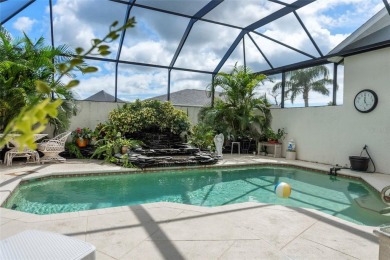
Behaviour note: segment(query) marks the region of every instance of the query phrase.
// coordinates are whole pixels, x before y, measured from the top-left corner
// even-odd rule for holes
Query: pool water
[[[354,199],[365,196],[370,196],[380,204],[379,195],[364,184],[356,180],[322,174],[294,168],[264,166],[260,167],[211,169],[176,171],[169,172],[167,171],[138,174],[131,174],[79,177],[72,177],[56,178],[39,181],[33,181],[22,184],[12,195],[4,207],[20,211],[38,214],[47,214],[69,212],[155,202],[172,202],[203,206],[217,206],[245,202],[257,202],[316,209],[326,213],[355,223],[375,226],[390,223],[390,217],[359,207]],[[274,187],[277,182],[287,182],[293,189],[290,197],[286,199],[277,197],[274,192]]]

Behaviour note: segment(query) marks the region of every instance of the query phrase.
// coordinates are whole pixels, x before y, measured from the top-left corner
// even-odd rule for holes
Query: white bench
[[[81,240],[59,234],[44,231],[32,230],[27,230],[0,241],[0,259],[6,260],[17,259],[34,259],[45,260],[62,259],[66,260],[70,259],[74,260],[76,259],[91,260],[95,260],[95,246]]]

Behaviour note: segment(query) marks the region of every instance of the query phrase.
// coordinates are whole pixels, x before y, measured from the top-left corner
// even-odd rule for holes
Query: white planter
[[[288,151],[286,153],[286,159],[289,160],[296,160],[296,152]]]

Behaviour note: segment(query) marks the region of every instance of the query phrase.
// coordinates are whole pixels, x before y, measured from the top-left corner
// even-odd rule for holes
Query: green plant
[[[77,67],[83,73],[92,73],[98,70],[94,67],[82,66],[85,64],[84,59],[87,55],[94,55],[98,54],[105,56],[110,54],[109,47],[107,44],[119,38],[119,32],[127,28],[134,26],[135,22],[134,18],[130,18],[122,27],[117,28],[118,22],[116,21],[111,25],[109,33],[102,39],[93,39],[91,48],[87,50],[80,48],[75,48],[75,55],[66,60],[61,60],[61,56],[59,56],[59,62],[50,67],[51,80],[47,81],[38,78],[33,80],[33,91],[37,91],[37,97],[27,104],[7,123],[0,140],[0,146],[2,146],[9,140],[11,132],[17,132],[20,134],[14,139],[22,147],[27,146],[32,149],[36,149],[36,145],[33,135],[43,131],[51,118],[57,118],[60,106],[64,103],[61,99],[63,97],[62,93],[78,85],[79,81],[74,79],[64,83],[63,81],[65,76],[69,76]],[[10,44],[0,44],[1,66],[1,86],[9,84],[16,77],[14,77],[26,64],[20,64],[4,59],[3,55],[9,53]],[[0,112],[3,114],[6,108],[4,100],[0,101]],[[0,27],[0,31],[4,33],[4,29]],[[5,36],[0,38],[4,42]],[[40,66],[36,69],[40,73]],[[11,77],[4,77],[4,75],[11,75]],[[12,97],[15,97],[15,93],[12,93]],[[26,82],[29,83],[27,76]],[[52,62],[51,59],[46,62]]]
[[[121,148],[125,145],[130,149],[135,148],[142,144],[143,143],[137,140],[125,139],[120,137],[120,136],[118,137],[113,139],[104,137],[104,138],[97,141],[96,143],[96,147],[97,147],[91,158],[102,158],[106,161],[109,162],[118,163],[119,161],[114,155],[119,153]]]
[[[190,127],[190,123],[187,115],[184,111],[177,109],[169,102],[163,102],[156,100],[149,100],[143,101],[137,100],[134,102],[126,104],[119,108],[113,110],[109,115],[109,122],[115,130],[120,131],[123,135],[144,132],[168,132],[174,134],[181,134],[182,132],[189,131]]]
[[[305,108],[309,106],[309,95],[310,91],[314,91],[323,95],[329,95],[329,91],[325,86],[334,82],[329,77],[329,69],[324,65],[313,67],[303,69],[296,70],[287,73],[288,80],[286,81],[286,85],[285,98],[289,97],[292,104],[298,95],[302,94],[303,99],[305,104]],[[273,87],[273,92],[282,87],[282,83],[280,82]]]
[[[65,144],[65,147],[69,154],[76,157],[78,159],[83,159],[84,157],[81,153],[79,148],[76,144],[72,142],[69,142]]]
[[[267,79],[265,75],[253,73],[250,68],[236,65],[233,69],[231,73],[218,73],[214,80],[214,84],[208,87],[214,89],[221,86],[224,99],[217,99],[213,107],[206,107],[201,110],[199,114],[199,118],[202,123],[212,126],[215,131],[219,133],[223,133],[228,139],[232,139],[233,141],[244,133],[249,136],[257,138],[259,135],[256,125],[262,130],[267,128],[271,121],[270,105],[265,96],[256,97],[256,91],[262,82]]]
[[[278,128],[277,132],[274,132],[270,127],[266,129],[264,133],[267,140],[272,141],[280,141],[284,140],[286,134],[287,134],[284,129],[285,128],[279,129]]]
[[[91,129],[87,128],[77,128],[76,130],[72,131],[72,133],[71,134],[74,140],[79,139],[83,140],[84,139],[91,139],[93,133]]]
[[[214,143],[213,139],[215,135],[215,132],[211,127],[204,124],[198,124],[192,128],[192,132],[189,138],[189,143],[199,148],[200,149],[205,149],[209,147],[214,147]]]
[[[75,112],[75,108],[73,94],[70,89],[63,88],[62,83],[58,82],[53,83],[53,78],[57,69],[58,64],[69,61],[74,53],[65,45],[61,45],[57,47],[45,46],[45,39],[41,36],[37,41],[33,42],[26,34],[21,38],[14,39],[4,28],[0,33],[0,104],[3,119],[0,125],[0,130],[4,128],[7,124],[21,112],[22,108],[38,102],[46,97],[41,93],[36,91],[34,82],[38,80],[48,84],[56,98],[67,100],[61,104],[58,110],[57,120],[50,118],[50,123],[55,122],[56,127],[68,126],[69,122],[69,117]],[[74,68],[79,69],[83,69],[88,66],[84,63]]]
[[[129,155],[127,154],[123,154],[122,156],[121,154],[120,161],[121,162],[123,167],[130,168],[135,168],[135,166],[131,163],[129,161]]]

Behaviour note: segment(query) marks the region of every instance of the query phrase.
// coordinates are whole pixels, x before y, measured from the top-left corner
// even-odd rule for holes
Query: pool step
[[[356,203],[361,207],[378,213],[384,215],[390,215],[390,206],[387,205],[380,200],[376,197],[371,195],[368,195],[355,199]]]

